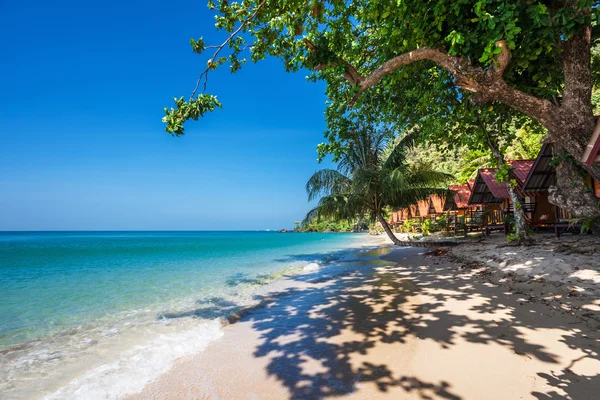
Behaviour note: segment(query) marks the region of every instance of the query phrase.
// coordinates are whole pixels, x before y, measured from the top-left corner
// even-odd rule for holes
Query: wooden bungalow
[[[420,208],[416,205],[411,205],[408,209],[408,219],[410,219],[415,218],[420,219],[421,215],[420,214]]]
[[[596,162],[600,163],[600,117],[596,115],[597,124],[583,154],[583,156],[581,160],[585,165],[590,166]]]
[[[462,216],[470,209],[474,206],[470,206],[468,202],[471,195],[473,181],[469,181],[468,183],[460,185],[450,185],[449,189],[454,193],[446,199],[444,206],[443,211],[454,211],[456,215]]]
[[[543,145],[532,167],[527,176],[522,188],[526,200],[535,202],[535,209],[531,216],[529,224],[534,227],[553,227],[558,237],[560,232],[572,228],[576,231],[580,230],[570,222],[573,217],[569,212],[561,208],[551,204],[548,200],[548,188],[556,183],[556,176],[551,161],[554,155],[553,146],[551,142]],[[600,183],[588,177],[586,182],[589,187],[594,190],[595,196],[600,198]]]
[[[419,217],[422,220],[435,218],[435,210],[429,198],[425,200],[421,200],[417,202],[417,205]]]
[[[432,195],[429,200],[430,200],[430,208],[432,208],[434,212],[436,217],[440,215],[445,213],[446,196],[442,196]]]
[[[571,218],[570,214],[552,205],[548,201],[548,190],[549,186],[554,185],[556,180],[554,169],[551,164],[553,153],[553,148],[552,144],[544,144],[541,149],[523,185],[523,191],[527,199],[533,199],[536,205],[533,215],[529,223],[533,226],[555,225],[558,221],[567,221]]]
[[[508,191],[508,186],[506,182],[498,183],[494,176],[498,170],[494,168],[479,169],[472,190],[468,204],[473,205],[482,204],[482,212],[470,221],[466,221],[475,224],[480,224],[487,229],[503,229],[507,232],[506,218],[512,216],[512,203]],[[522,189],[525,181],[535,161],[536,160],[516,160],[511,162],[511,166],[513,170],[513,178],[517,183],[517,191],[520,198],[523,199],[523,204],[526,215],[531,217],[535,211],[535,203],[525,198]]]
[[[406,209],[400,209],[392,212],[392,217],[390,223],[392,227],[396,228],[403,223],[404,220],[408,219],[408,210]]]
[[[481,205],[479,204],[470,205],[469,200],[474,182],[474,180],[470,180],[466,184],[456,185],[450,185],[449,188],[453,193],[446,198],[443,210],[448,217],[448,221],[450,228],[456,230],[458,224],[463,224],[467,221],[473,221],[477,213],[481,213]]]

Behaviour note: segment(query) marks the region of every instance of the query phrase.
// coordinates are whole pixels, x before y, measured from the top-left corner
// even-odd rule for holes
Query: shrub
[[[428,219],[426,220],[424,220],[421,224],[421,231],[423,236],[429,236],[433,223],[433,221]]]
[[[401,226],[399,228],[401,232],[405,233],[409,233],[413,232],[414,226],[414,221],[412,220],[405,220]]]
[[[437,220],[437,224],[440,229],[441,230],[448,231],[449,223],[448,219],[446,215],[440,215]]]

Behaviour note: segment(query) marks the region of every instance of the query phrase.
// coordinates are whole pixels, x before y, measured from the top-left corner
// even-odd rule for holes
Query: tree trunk
[[[530,237],[528,224],[524,212],[523,205],[517,193],[516,188],[511,185],[512,176],[509,176],[508,180],[506,183],[508,187],[508,191],[513,207],[513,211],[515,230],[518,242],[524,244],[532,243],[532,238]],[[489,146],[493,156],[495,157],[500,167],[507,163],[504,156],[500,151],[497,140],[494,140],[483,124],[481,126],[484,131]],[[499,131],[502,130],[500,125]]]
[[[395,245],[402,245],[401,241],[397,238],[391,229],[389,225],[385,220],[381,212],[377,212],[376,215],[378,220],[382,226],[385,232]]]
[[[548,189],[549,196],[548,197],[550,203],[568,211],[575,217],[582,218],[588,218],[598,215],[599,200],[591,193],[585,185],[584,179],[581,174],[571,160],[563,159],[558,165],[555,170],[556,174],[556,184]],[[554,157],[561,157],[564,152],[573,155],[574,151],[570,148],[575,146],[583,148],[587,143],[581,140],[585,135],[579,135],[579,142],[571,135],[564,139],[553,144]],[[593,163],[591,167],[583,166],[590,175],[595,178],[600,175],[600,163]]]
[[[511,201],[513,205],[513,212],[515,228],[515,232],[517,236],[519,241],[523,243],[529,242],[532,240],[529,233],[529,228],[525,216],[522,202],[518,196],[515,188],[508,183],[508,190]]]
[[[556,167],[556,186],[551,186],[548,190],[548,198],[550,203],[558,206],[570,212],[576,218],[592,218],[598,216],[600,204],[600,202],[589,189],[586,185],[580,173],[577,169],[569,160],[562,160],[560,164]]]

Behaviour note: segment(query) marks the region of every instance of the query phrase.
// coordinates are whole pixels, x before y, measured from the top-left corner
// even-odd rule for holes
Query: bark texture
[[[513,206],[513,214],[514,218],[515,232],[519,241],[524,244],[532,241],[531,237],[530,237],[528,224],[525,216],[522,202],[517,193],[516,188],[512,186],[510,182],[507,182],[509,196]],[[490,137],[490,136],[486,130],[486,135],[488,142],[490,148],[499,165],[503,165],[507,163],[504,156],[500,151],[498,147]],[[512,175],[511,178],[515,178]]]
[[[597,217],[599,212],[600,202],[589,189],[585,184],[578,169],[573,164],[564,159],[556,168],[556,186],[551,186],[548,191],[550,203],[557,205],[566,210],[572,213],[575,218],[592,218]]]
[[[376,215],[378,220],[382,226],[385,232],[395,245],[401,245],[402,243],[394,234],[392,230],[387,222],[381,213],[382,212],[377,212]]]
[[[525,244],[532,241],[531,237],[530,237],[528,224],[524,214],[524,211],[522,202],[517,194],[516,189],[509,184],[508,186],[508,190],[511,201],[513,205],[513,212],[515,228],[515,232],[519,241]]]

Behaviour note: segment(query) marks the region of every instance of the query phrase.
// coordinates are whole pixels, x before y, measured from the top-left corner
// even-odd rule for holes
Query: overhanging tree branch
[[[539,121],[548,128],[555,126],[554,119],[558,108],[549,101],[520,91],[509,86],[503,79],[503,74],[511,59],[511,55],[507,45],[504,41],[500,41],[496,44],[501,50],[496,56],[493,65],[486,69],[474,66],[467,58],[450,55],[443,50],[423,47],[395,57],[385,62],[368,75],[363,76],[352,66],[342,59],[338,62],[325,65],[316,65],[315,70],[336,66],[340,63],[344,63],[347,67],[344,76],[349,83],[358,89],[351,103],[352,104],[356,101],[360,94],[376,84],[389,74],[403,67],[416,62],[427,60],[435,62],[438,66],[452,74],[456,84],[464,89],[476,93],[472,100],[477,103],[484,103],[494,101],[499,101],[508,105]],[[316,47],[306,40],[309,50],[316,51]]]
[[[203,88],[203,92],[207,91],[206,90],[207,82],[208,78],[208,74],[212,68],[211,64],[215,63],[219,54],[227,44],[229,44],[242,30],[249,22],[253,20],[259,11],[264,5],[266,1],[263,1],[257,5],[253,13],[249,17],[242,21],[239,27],[227,37],[227,38],[221,45],[215,46],[208,46],[205,48],[217,48],[213,55],[211,59],[209,60],[207,68],[200,74],[197,80],[195,87],[190,96],[190,100],[193,99],[204,77]]]

